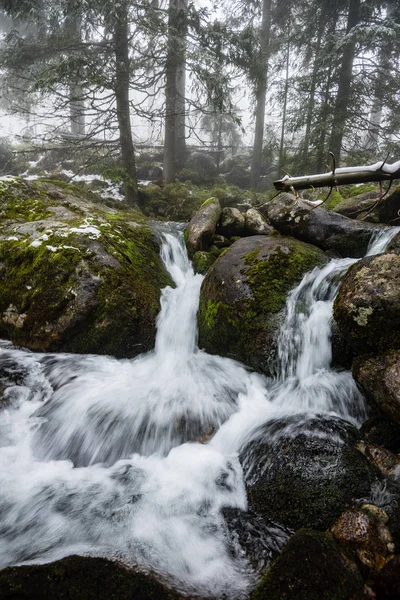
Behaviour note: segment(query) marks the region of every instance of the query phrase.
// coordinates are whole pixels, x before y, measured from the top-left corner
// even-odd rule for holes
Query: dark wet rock
[[[344,216],[354,219],[365,219],[370,222],[374,223],[379,222],[379,218],[378,214],[379,210],[378,206],[367,215],[376,204],[379,197],[379,188],[365,193],[345,199],[335,206],[334,211]]]
[[[400,254],[400,232],[391,240],[386,249],[386,252],[389,253]]]
[[[379,218],[381,222],[390,224],[391,225],[400,225],[400,186],[397,186],[387,197],[383,199],[379,206]]]
[[[247,235],[268,235],[273,232],[273,228],[266,222],[263,216],[259,211],[251,207],[245,214],[245,231]]]
[[[326,260],[324,253],[316,248],[290,238],[274,238],[266,236],[251,236],[237,241],[225,251],[211,267],[202,285],[198,317],[199,329],[199,345],[210,353],[233,357],[255,368],[268,373],[273,367],[275,355],[277,335],[281,321],[281,311],[285,305],[287,294],[302,278],[305,273],[318,265],[324,264]]]
[[[375,410],[375,412],[361,427],[360,432],[362,439],[368,444],[383,446],[386,449],[397,454],[400,454],[400,423],[396,423],[379,411]]]
[[[66,351],[84,353],[112,354],[119,357],[131,357],[154,347],[156,318],[160,308],[161,288],[172,282],[159,257],[159,247],[143,216],[135,210],[119,210],[93,202],[75,187],[62,183],[31,183],[17,179],[1,183],[2,205],[0,215],[0,336],[10,339],[15,344],[41,351]],[[53,193],[59,190],[60,198],[56,200]]]
[[[5,600],[108,600],[114,599],[123,600],[176,600],[183,599],[184,595],[170,589],[152,575],[141,572],[135,572],[117,563],[101,558],[71,556],[56,562],[43,565],[12,567],[0,571],[0,599]]]
[[[185,234],[186,243],[189,256],[193,257],[196,251],[207,251],[211,244],[212,238],[215,233],[216,226],[221,214],[221,208],[218,200],[214,198],[211,198],[205,202],[204,202],[196,214],[191,220],[187,227]]]
[[[357,221],[315,206],[290,194],[284,193],[265,205],[264,212],[273,226],[281,233],[285,235],[290,235],[298,239],[315,245],[325,250],[333,250],[344,257],[364,257],[372,236],[377,229],[373,224]]]
[[[230,546],[230,551],[235,557],[239,557],[244,554],[247,558],[255,571],[260,572],[269,567],[272,561],[281,553],[282,549],[286,544],[292,532],[271,521],[263,519],[258,515],[251,511],[244,511],[234,508],[224,508],[222,511],[229,533],[231,539]]]
[[[391,252],[379,255],[365,258],[356,264],[350,267],[344,279],[334,303],[334,317],[341,334],[351,345],[358,354],[377,351],[384,353],[390,350],[400,348],[400,256]]]
[[[380,410],[396,423],[400,424],[400,352],[398,351],[381,356],[361,357],[354,361],[353,370],[353,376],[363,389],[368,397],[378,406]]]
[[[217,233],[227,238],[234,236],[241,236],[244,234],[245,226],[245,216],[237,208],[227,207],[223,209],[217,229]]]
[[[343,551],[330,535],[309,530],[301,530],[289,540],[281,555],[273,564],[251,596],[251,600],[347,600],[354,594],[363,590],[363,581],[356,564]]]
[[[292,528],[311,527],[323,530],[330,526],[341,513],[359,499],[368,497],[373,483],[381,478],[380,472],[356,447],[359,434],[355,427],[339,419],[322,417],[309,420],[298,418],[271,422],[260,428],[255,437],[239,454],[243,466],[248,497],[249,507],[260,515]]]
[[[212,238],[212,245],[213,245],[220,249],[228,247],[231,245],[231,242],[225,237],[221,235],[215,234]]]
[[[396,555],[385,565],[378,575],[373,585],[373,589],[376,594],[376,598],[379,600],[399,600],[400,596],[400,555]]]

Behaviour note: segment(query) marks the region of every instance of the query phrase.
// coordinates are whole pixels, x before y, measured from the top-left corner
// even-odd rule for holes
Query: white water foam
[[[0,414],[0,565],[50,561],[74,553],[108,556],[159,571],[187,591],[210,595],[245,596],[255,576],[246,560],[229,552],[229,537],[220,509],[224,507],[248,508],[238,453],[263,423],[273,419],[298,415],[299,421],[317,414],[335,415],[358,424],[366,416],[363,401],[349,372],[331,369],[331,313],[333,299],[342,276],[352,260],[335,260],[307,275],[287,300],[287,317],[279,339],[280,375],[272,381],[229,359],[209,355],[197,348],[196,314],[202,277],[193,273],[181,239],[166,233],[161,255],[177,287],[163,290],[155,351],[130,360],[117,360],[110,357],[32,354],[3,345],[0,350],[0,365],[11,375],[21,372],[17,385],[7,384],[7,406]]]

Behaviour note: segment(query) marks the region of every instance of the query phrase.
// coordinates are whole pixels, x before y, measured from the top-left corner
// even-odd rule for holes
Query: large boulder
[[[199,346],[211,353],[232,357],[266,373],[270,372],[273,361],[277,335],[280,323],[280,312],[285,305],[287,294],[302,278],[305,273],[326,262],[326,257],[322,251],[314,247],[290,238],[267,237],[263,235],[240,239],[223,252],[207,273],[201,289],[198,317],[199,331]]]
[[[109,600],[113,598],[120,600],[175,600],[184,599],[184,595],[170,589],[152,575],[141,572],[135,572],[115,562],[101,558],[71,556],[55,562],[42,565],[34,565],[15,567],[10,567],[0,571],[0,596],[2,600]]]
[[[392,349],[400,349],[400,255],[392,253],[387,253],[371,257],[367,257],[351,267],[347,272],[334,303],[334,317],[341,334],[359,354],[375,351],[382,353]]]
[[[299,532],[290,539],[282,554],[273,564],[251,596],[250,600],[347,600],[354,597],[363,591],[363,580],[357,566],[330,535],[305,529]]]
[[[332,250],[344,257],[364,257],[372,236],[377,230],[377,226],[370,223],[357,221],[315,206],[288,193],[284,193],[264,206],[263,210],[271,223],[281,234],[290,235],[298,239],[315,245],[325,250]]]
[[[372,484],[382,478],[381,473],[356,447],[359,436],[357,429],[348,423],[337,418],[329,417],[317,417],[310,419],[298,417],[272,421],[263,426],[254,434],[254,438],[240,451],[240,459],[243,467],[248,499],[249,508],[264,518],[273,520],[287,527],[295,528],[308,527],[324,530],[331,525],[345,509],[361,498],[367,498],[370,494]]]
[[[120,357],[132,357],[154,346],[157,315],[160,309],[160,290],[172,281],[160,261],[158,245],[142,214],[132,210],[121,211],[92,202],[76,188],[62,183],[30,183],[16,179],[1,182],[0,192],[2,203],[0,218],[0,336],[10,339],[14,343],[34,350],[110,354]]]
[[[396,351],[382,356],[360,357],[354,361],[353,368],[353,375],[356,380],[364,390],[366,394],[380,409],[385,414],[394,421],[400,424],[400,352]]]
[[[207,251],[211,244],[213,236],[215,233],[216,227],[221,215],[221,209],[219,201],[213,197],[204,202],[196,214],[191,220],[188,225],[185,232],[185,238],[189,256],[192,258],[197,251]]]

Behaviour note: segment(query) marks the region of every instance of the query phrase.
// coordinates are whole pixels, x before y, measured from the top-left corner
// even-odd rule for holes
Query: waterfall
[[[154,351],[130,360],[117,360],[110,357],[61,354],[34,354],[13,348],[7,343],[0,344],[0,365],[21,373],[21,382],[5,390],[6,406],[0,414],[0,566],[30,562],[48,562],[73,553],[105,556],[158,571],[187,592],[241,598],[254,583],[255,574],[243,555],[229,551],[232,543],[220,510],[225,507],[248,508],[238,452],[260,425],[273,418],[298,416],[300,420],[316,414],[334,415],[360,424],[365,417],[364,403],[349,372],[331,368],[331,325],[332,303],[343,274],[353,260],[333,260],[326,266],[308,273],[288,297],[285,320],[279,339],[279,374],[274,380],[252,372],[234,360],[210,355],[197,348],[196,316],[202,276],[194,274],[185,249],[182,235],[164,232],[161,256],[176,286],[163,289]],[[371,255],[386,238],[375,241]]]

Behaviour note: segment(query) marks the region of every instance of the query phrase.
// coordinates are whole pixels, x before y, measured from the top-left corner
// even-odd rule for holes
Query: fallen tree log
[[[381,161],[369,166],[349,167],[339,168],[326,173],[296,177],[292,177],[288,175],[281,179],[274,182],[275,188],[280,191],[302,190],[302,189],[326,187],[334,187],[340,185],[347,185],[370,182],[391,181],[400,178],[400,161],[389,165]]]

